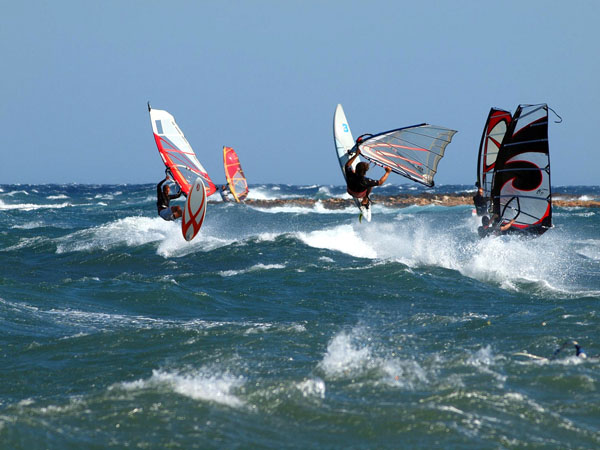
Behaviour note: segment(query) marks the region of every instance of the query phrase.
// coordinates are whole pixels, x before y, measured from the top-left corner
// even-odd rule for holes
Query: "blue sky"
[[[0,22],[0,49],[3,59],[0,117],[4,130],[1,151],[0,183],[146,183],[160,180],[164,172],[152,136],[146,102],[172,113],[214,181],[223,182],[222,145],[235,147],[250,183],[343,184],[333,145],[332,120],[336,103],[342,103],[355,136],[426,122],[459,130],[438,168],[436,184],[471,184],[475,181],[476,154],[485,119],[491,105],[514,111],[519,103],[547,103],[563,117],[563,123],[549,126],[553,185],[599,184],[596,112],[600,98],[599,26],[600,2],[596,1],[398,1],[126,1],[40,1],[4,2]],[[409,182],[394,175],[391,183]]]

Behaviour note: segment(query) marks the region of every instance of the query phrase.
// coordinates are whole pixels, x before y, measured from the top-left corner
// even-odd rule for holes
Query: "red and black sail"
[[[477,171],[478,179],[478,186],[483,188],[485,197],[490,197],[493,176],[493,172],[500,147],[512,118],[510,112],[496,108],[491,108],[483,130],[479,151]]]
[[[512,228],[533,233],[542,234],[552,226],[552,216],[549,147],[548,142],[548,107],[545,103],[537,105],[519,105],[512,118],[498,152],[495,164],[491,192],[493,214],[497,214],[503,223],[516,219]]]

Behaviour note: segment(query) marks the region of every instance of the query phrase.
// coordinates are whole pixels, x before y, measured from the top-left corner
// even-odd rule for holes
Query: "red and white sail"
[[[216,187],[210,178],[207,172],[197,158],[191,146],[178,126],[173,116],[166,111],[149,108],[151,123],[156,144],[160,155],[165,165],[171,172],[175,182],[179,185],[183,193],[187,196],[196,178],[201,177],[205,185],[207,196],[211,195],[216,191]]]

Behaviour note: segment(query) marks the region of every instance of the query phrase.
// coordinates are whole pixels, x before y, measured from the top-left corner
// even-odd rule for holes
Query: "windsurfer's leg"
[[[172,206],[171,209],[173,215],[173,219],[177,219],[181,217],[182,217],[182,211],[180,207],[178,206]]]
[[[366,191],[366,194],[362,200],[361,204],[364,206],[368,206],[370,202],[369,194],[370,195],[372,188],[373,187],[368,187]]]
[[[367,190],[359,192],[357,192],[353,191],[348,188],[346,192],[354,198],[360,200],[364,199],[368,195],[368,191]]]
[[[163,220],[168,221],[174,220],[172,210],[165,208],[166,209],[162,209],[159,213],[159,215]]]

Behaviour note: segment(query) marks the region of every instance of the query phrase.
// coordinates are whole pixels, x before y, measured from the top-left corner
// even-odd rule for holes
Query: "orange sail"
[[[237,155],[233,148],[223,146],[224,168],[229,188],[236,201],[239,202],[243,201],[247,196],[249,191],[247,181],[241,166]]]

